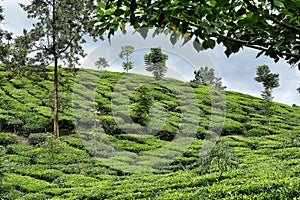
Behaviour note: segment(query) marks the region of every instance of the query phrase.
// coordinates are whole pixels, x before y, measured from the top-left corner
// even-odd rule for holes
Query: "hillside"
[[[300,130],[300,109],[282,104],[274,103],[274,113],[270,119],[264,115],[264,103],[262,99],[248,95],[230,91],[224,93],[202,86],[192,88],[189,84],[173,79],[166,79],[157,83],[153,77],[104,71],[82,70],[75,73],[67,69],[60,69],[60,124],[63,135],[58,141],[50,134],[52,127],[52,119],[53,89],[51,68],[28,71],[25,66],[19,74],[2,66],[0,72],[0,157],[2,180],[0,199],[217,199],[297,199],[300,192],[300,181],[298,177],[300,170],[299,136]],[[219,135],[227,153],[234,157],[234,166],[224,171],[220,179],[218,166],[212,165],[208,170],[203,168],[199,157],[204,151],[208,138],[218,139]]]

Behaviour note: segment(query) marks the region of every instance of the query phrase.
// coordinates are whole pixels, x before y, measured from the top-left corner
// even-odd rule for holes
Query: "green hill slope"
[[[52,73],[51,68],[30,71],[25,68],[20,74],[10,71],[2,66],[0,70],[0,131],[6,133],[0,133],[0,154],[1,172],[3,176],[0,195],[0,199],[294,199],[298,198],[300,190],[300,181],[298,177],[300,170],[299,138],[300,128],[300,109],[274,102],[274,114],[270,119],[264,115],[263,100],[252,96],[230,91],[225,94],[204,86],[193,88],[188,84],[174,79],[166,79],[157,83],[154,78],[140,75],[111,72],[101,72],[90,70],[77,71],[77,75],[66,69],[60,69],[60,126],[65,135],[56,141],[50,133],[52,128]],[[206,139],[220,136],[222,141],[235,159],[235,165],[224,172],[220,180],[218,165],[213,165],[207,170],[203,169],[199,157],[205,151]]]

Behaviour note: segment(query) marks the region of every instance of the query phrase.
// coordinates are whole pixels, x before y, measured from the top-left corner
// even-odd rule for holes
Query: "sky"
[[[117,71],[122,71],[121,64],[122,61],[118,58],[118,54],[121,50],[121,46],[130,45],[135,46],[135,53],[131,55],[134,63],[134,69],[130,72],[137,73],[142,73],[151,75],[144,70],[143,55],[150,52],[150,48],[160,46],[165,54],[169,56],[167,63],[168,71],[167,76],[176,78],[187,82],[193,78],[193,72],[201,67],[207,66],[215,69],[217,76],[222,78],[223,85],[227,86],[227,90],[237,91],[259,97],[263,88],[261,83],[257,83],[254,79],[257,66],[265,64],[269,66],[272,72],[279,74],[280,87],[274,89],[273,95],[275,101],[290,105],[295,104],[300,105],[300,94],[295,90],[299,87],[300,81],[300,72],[297,68],[293,68],[283,60],[276,63],[271,59],[265,56],[256,58],[257,51],[249,48],[245,48],[238,53],[232,55],[228,58],[224,53],[225,48],[221,45],[217,46],[213,49],[197,52],[192,46],[192,42],[181,47],[182,40],[172,46],[168,36],[161,35],[152,39],[151,34],[145,39],[133,31],[128,31],[126,35],[118,34],[112,38],[110,44],[107,40],[94,43],[91,39],[87,39],[88,43],[83,46],[88,56],[81,59],[81,67],[88,68],[95,68],[94,63],[98,57],[105,57],[108,59],[110,66],[108,70]],[[17,4],[21,2],[27,4],[31,0],[5,0],[0,2],[4,9],[5,20],[3,25],[5,29],[10,31],[17,35],[22,33],[23,28],[30,28],[33,22],[26,18],[26,13]]]

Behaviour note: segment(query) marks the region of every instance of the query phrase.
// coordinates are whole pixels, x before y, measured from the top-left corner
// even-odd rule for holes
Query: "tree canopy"
[[[104,57],[99,57],[97,61],[95,63],[96,67],[101,70],[105,68],[109,67],[109,65],[107,59]]]
[[[266,116],[271,117],[273,113],[272,104],[272,98],[273,100],[272,91],[273,89],[279,86],[279,74],[271,73],[271,71],[267,65],[262,65],[257,67],[256,75],[258,75],[254,78],[257,82],[261,82],[263,84],[264,90],[261,95],[264,100],[265,100],[264,109]],[[270,117],[269,119],[269,126],[270,124]]]
[[[94,20],[92,24],[97,27],[101,36],[107,31],[110,38],[120,28],[122,32],[126,32],[125,28],[128,23],[136,29],[144,27],[152,28],[156,27],[163,28],[168,28],[171,30],[170,41],[175,44],[178,38],[175,33],[177,31],[182,33],[182,37],[185,39],[184,44],[192,39],[194,43],[201,42],[201,49],[198,45],[194,45],[196,50],[212,48],[217,44],[223,44],[226,48],[225,53],[228,57],[233,53],[237,52],[244,47],[248,47],[259,50],[258,56],[263,55],[270,56],[276,63],[281,58],[285,59],[290,65],[298,65],[300,71],[300,11],[300,0],[245,0],[241,1],[229,0],[188,1],[172,0],[111,0],[106,3],[100,1],[97,11],[97,20]],[[146,38],[147,34],[144,30],[141,34]]]
[[[23,40],[21,42],[26,46],[29,51],[28,58],[29,64],[37,66],[46,66],[54,63],[54,114],[53,118],[54,124],[54,134],[59,138],[58,117],[58,81],[59,83],[58,74],[58,68],[61,63],[67,64],[71,67],[73,67],[79,62],[79,56],[85,56],[84,51],[81,44],[85,43],[83,36],[87,33],[93,32],[88,26],[89,19],[94,6],[94,2],[89,0],[48,0],[44,1],[34,0],[28,5],[21,4],[21,7],[28,13],[28,18],[32,18],[36,20],[31,31],[24,30]]]
[[[145,54],[144,57],[144,62],[146,66],[146,70],[153,73],[154,76],[156,80],[160,80],[165,74],[167,71],[166,60],[167,62],[168,56],[169,55],[164,54],[159,46],[158,48],[153,48],[149,49],[152,51],[148,54]]]
[[[215,74],[215,70],[206,66],[207,67],[201,67],[199,70],[195,71],[194,70],[195,78],[196,79],[192,80],[193,83],[197,83],[201,84],[208,85],[211,87],[219,89],[224,89],[227,87],[223,86],[222,87],[222,83],[221,78],[216,77]]]
[[[5,60],[5,58],[8,54],[9,50],[10,42],[12,39],[12,33],[9,32],[0,28],[0,53],[1,57],[0,58],[0,62],[4,62]],[[3,9],[0,5],[0,24],[2,24],[2,22],[4,19],[4,15],[2,14],[3,10]]]
[[[132,69],[133,68],[133,64],[134,64],[131,60],[131,54],[135,53],[134,52],[134,47],[130,45],[125,45],[127,46],[122,46],[121,48],[121,52],[119,53],[119,57],[123,60],[122,64],[124,71],[125,69],[128,74],[128,71]]]
[[[261,82],[263,85],[265,89],[262,93],[262,97],[267,100],[272,100],[272,92],[273,88],[275,88],[279,86],[279,74],[276,74],[272,73],[267,65],[262,65],[257,67],[256,77],[254,78],[257,82]]]

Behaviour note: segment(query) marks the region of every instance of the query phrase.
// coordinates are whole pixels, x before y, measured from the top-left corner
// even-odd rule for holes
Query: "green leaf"
[[[181,46],[183,46],[187,43],[192,39],[192,36],[191,36],[184,38],[184,41]]]
[[[208,34],[210,34],[217,31],[214,29],[216,28],[209,26],[205,28],[207,29],[206,30]]]
[[[115,16],[119,16],[125,13],[125,11],[121,9],[117,9],[114,13]]]
[[[217,2],[215,0],[211,0],[209,1],[212,7],[216,7],[215,6]]]
[[[205,40],[202,45],[203,48],[205,49],[212,48],[210,49],[214,48],[215,44],[215,41],[211,39],[207,39],[209,40]]]
[[[175,43],[176,45],[177,39],[176,30],[175,32],[174,30],[170,36],[170,41],[174,47]]]
[[[98,2],[98,6],[101,8],[105,9],[106,5],[104,2]]]
[[[277,7],[284,7],[284,5],[282,1],[278,0],[273,0],[274,5]]]
[[[203,50],[203,48],[198,38],[195,38],[194,43],[193,41],[193,46],[196,51],[199,52]]]
[[[148,28],[141,28],[137,30],[137,33],[138,31],[145,40],[148,35]]]
[[[224,52],[228,58],[232,53],[232,52],[227,46],[227,48]]]

